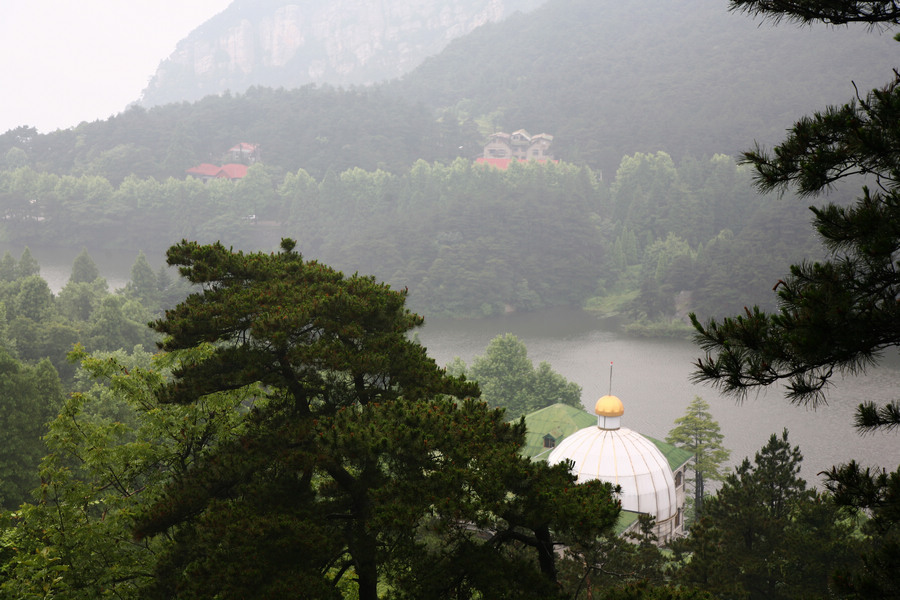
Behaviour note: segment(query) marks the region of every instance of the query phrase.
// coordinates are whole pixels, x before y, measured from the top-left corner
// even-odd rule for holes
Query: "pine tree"
[[[17,277],[17,264],[15,259],[8,250],[6,251],[0,261],[0,281],[5,282],[13,282]]]
[[[131,279],[126,285],[126,292],[137,298],[146,306],[151,309],[155,309],[160,295],[158,286],[159,282],[157,274],[153,271],[148,262],[144,253],[140,251],[131,270]]]
[[[785,382],[790,401],[815,404],[824,400],[824,390],[835,372],[861,372],[887,349],[900,345],[900,276],[895,260],[900,239],[900,73],[890,84],[838,107],[830,107],[795,123],[786,140],[770,152],[758,147],[744,154],[744,161],[754,166],[761,191],[783,190],[792,187],[803,197],[826,193],[839,179],[862,174],[875,184],[864,189],[854,205],[844,206],[832,203],[812,209],[815,227],[832,257],[827,261],[792,265],[789,276],[775,282],[780,310],[773,314],[749,307],[743,315],[703,324],[693,315],[697,342],[708,354],[698,362],[695,380],[712,383],[728,393],[743,395],[751,388]],[[836,24],[860,21],[890,27],[898,25],[896,5],[889,2],[765,2],[758,0],[731,0],[732,8],[777,19],[785,18],[805,22],[820,20]],[[881,407],[868,400],[858,410],[858,427],[865,429],[900,426],[900,405],[895,401]]]
[[[841,25],[851,23],[863,23],[872,25],[895,24],[900,23],[900,9],[896,2],[887,0],[858,1],[808,0],[731,0],[731,9],[767,17],[777,22],[786,19],[805,24],[816,22],[823,22],[835,25]]]
[[[701,397],[696,396],[687,409],[685,415],[675,420],[676,427],[669,431],[665,441],[693,453],[693,478],[694,500],[694,518],[699,518],[702,514],[707,480],[721,481],[724,477],[722,469],[731,452],[722,445],[724,437],[721,433],[719,424],[712,418],[708,404]]]
[[[830,107],[798,121],[781,144],[770,151],[758,147],[744,154],[744,161],[755,167],[758,187],[763,191],[794,189],[803,197],[825,193],[843,178],[863,176],[867,184],[853,204],[832,203],[812,208],[815,227],[830,254],[829,260],[792,265],[788,276],[774,283],[780,309],[771,314],[754,307],[735,317],[703,324],[692,314],[697,341],[707,355],[698,361],[694,379],[715,385],[727,393],[743,396],[751,389],[783,382],[791,402],[816,404],[825,401],[825,390],[835,373],[860,373],[900,344],[900,274],[897,259],[900,240],[900,73],[895,71],[892,82],[880,89],[875,89],[840,106]],[[896,596],[900,585],[898,553],[900,534],[900,468],[895,473],[873,472],[853,462],[830,470],[826,483],[841,503],[878,514],[879,527],[873,529],[866,570],[843,577],[861,597]],[[777,21],[787,19],[802,23],[823,22],[831,24],[862,23],[887,30],[900,24],[900,14],[896,2],[731,0],[731,8]],[[857,409],[856,426],[862,432],[900,428],[900,400],[888,399],[883,405],[866,398]]]
[[[38,262],[31,253],[29,248],[27,246],[21,255],[16,267],[16,278],[19,279],[32,276],[36,276],[40,274],[40,266]]]
[[[242,597],[333,597],[342,581],[354,579],[360,600],[376,600],[380,583],[388,581],[396,595],[406,597],[493,597],[501,579],[518,598],[554,597],[559,594],[556,562],[559,544],[579,540],[589,548],[619,515],[608,483],[577,484],[567,468],[534,463],[520,456],[525,423],[509,424],[502,412],[474,399],[478,387],[446,375],[407,333],[423,321],[405,307],[405,294],[359,274],[348,277],[314,261],[304,261],[292,240],[283,240],[281,252],[243,254],[221,246],[183,242],[169,249],[167,260],[200,289],[152,325],[166,337],[160,347],[176,353],[208,345],[213,351],[202,360],[184,362],[157,394],[163,404],[191,405],[210,394],[260,385],[264,391],[249,407],[239,434],[224,440],[167,484],[154,502],[138,513],[136,535],[140,540],[166,533],[174,540],[158,564],[151,597],[199,596]]]
[[[88,253],[86,248],[83,248],[81,252],[75,259],[69,281],[73,283],[91,283],[101,276],[98,267]]]
[[[856,563],[857,550],[851,535],[852,529],[841,509],[828,497],[806,488],[806,483],[799,475],[802,458],[799,448],[790,445],[786,429],[780,436],[773,434],[751,463],[747,458],[725,480],[717,495],[707,501],[704,513],[691,530],[690,536],[675,546],[681,556],[690,555],[675,576],[679,581],[713,593],[717,597],[767,600],[833,597],[828,580],[835,567],[853,567]]]

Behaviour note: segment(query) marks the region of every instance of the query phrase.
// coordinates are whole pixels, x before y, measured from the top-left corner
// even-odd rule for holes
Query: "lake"
[[[516,314],[467,321],[427,319],[425,327],[418,332],[419,339],[439,364],[445,365],[457,355],[470,364],[473,357],[483,353],[491,338],[510,331],[525,343],[533,363],[547,361],[555,370],[582,387],[582,402],[591,412],[597,398],[611,391],[626,405],[622,425],[662,440],[696,394],[705,398],[725,437],[724,443],[731,451],[733,464],[761,449],[770,435],[788,427],[791,443],[799,445],[804,455],[803,475],[811,483],[818,480],[817,473],[853,458],[867,465],[896,469],[900,462],[900,433],[881,433],[859,436],[852,427],[855,408],[863,400],[882,402],[895,399],[900,386],[900,357],[895,351],[864,376],[839,379],[828,392],[828,404],[815,409],[790,405],[776,389],[752,395],[742,402],[721,395],[711,388],[690,383],[692,364],[701,354],[689,341],[634,339],[604,327],[602,322],[581,310],[566,309]],[[88,250],[113,290],[125,286],[138,251]],[[75,255],[70,249],[35,249],[31,252],[42,266],[41,274],[56,293],[68,280]],[[147,256],[154,270],[164,263],[164,256]],[[23,248],[8,248],[17,259]],[[610,385],[610,361],[614,368]]]
[[[508,332],[515,334],[527,347],[529,356],[535,364],[547,360],[557,372],[582,386],[582,403],[591,413],[596,399],[610,391],[625,403],[622,425],[662,440],[697,394],[706,400],[725,437],[724,443],[732,452],[732,465],[746,457],[752,458],[772,434],[788,428],[790,442],[799,445],[804,456],[803,475],[810,483],[819,481],[816,473],[854,458],[864,464],[895,470],[900,463],[900,433],[880,433],[861,436],[851,427],[856,406],[865,399],[884,402],[895,399],[900,386],[900,360],[896,351],[864,376],[842,378],[828,391],[828,404],[814,409],[789,404],[776,389],[750,396],[741,403],[709,387],[690,383],[692,364],[701,354],[690,341],[638,339],[605,329],[600,321],[580,310],[556,310],[539,313],[516,314],[471,321],[427,320],[418,338],[441,366],[458,356],[470,364],[473,357],[482,354],[493,336]],[[610,361],[613,366],[610,386]]]

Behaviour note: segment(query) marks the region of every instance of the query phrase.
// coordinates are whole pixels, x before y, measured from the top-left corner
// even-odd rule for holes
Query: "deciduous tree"
[[[134,512],[151,500],[171,478],[180,475],[213,445],[238,433],[242,416],[257,390],[251,387],[235,392],[209,395],[189,406],[172,405],[160,406],[154,396],[173,366],[184,360],[195,360],[212,349],[207,346],[175,354],[151,356],[143,351],[88,354],[79,348],[71,357],[81,363],[76,392],[52,411],[60,413],[50,424],[39,472],[35,463],[31,465],[26,489],[35,489],[35,498],[4,517],[2,543],[4,562],[0,579],[0,596],[14,598],[56,598],[91,600],[98,598],[137,598],[152,578],[153,569],[166,542],[163,538],[134,541],[132,532]],[[13,445],[4,445],[34,460],[26,451],[33,443],[21,438]],[[33,427],[38,437],[48,416]]]
[[[475,357],[471,366],[466,372],[467,376],[478,382],[484,400],[491,406],[506,409],[507,418],[512,419],[533,411],[559,402],[575,406],[581,406],[581,388],[575,382],[569,382],[561,375],[553,371],[549,363],[543,362],[536,369],[527,355],[527,347],[515,335],[508,333],[496,337],[490,342],[483,355]],[[456,364],[453,369],[459,369],[460,364]]]

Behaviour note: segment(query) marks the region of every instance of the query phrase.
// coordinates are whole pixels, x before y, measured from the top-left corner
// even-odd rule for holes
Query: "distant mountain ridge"
[[[309,83],[341,85],[367,84],[398,77],[411,70],[427,57],[438,53],[451,41],[486,23],[499,21],[515,12],[535,8],[546,0],[333,0],[324,2],[276,0],[236,0],[224,11],[203,24],[178,44],[174,53],[161,63],[139,102],[146,107],[173,102],[192,101],[228,90],[239,93],[252,86],[296,88]]]
[[[0,137],[0,157],[15,147],[26,153],[16,164],[33,164],[58,173],[103,175],[118,183],[129,175],[183,178],[186,169],[206,161],[240,141],[260,144],[266,165],[287,171],[306,170],[315,177],[354,167],[400,172],[417,161],[451,161],[458,156],[473,160],[482,154],[488,134],[521,129],[553,135],[553,155],[562,161],[590,166],[609,180],[626,155],[664,151],[676,159],[738,153],[758,141],[766,146],[780,140],[796,119],[817,109],[853,98],[855,84],[862,93],[891,79],[900,47],[889,35],[859,27],[818,28],[762,25],[743,15],[727,13],[727,0],[677,0],[651,5],[602,0],[548,0],[538,8],[475,28],[398,80],[356,89],[334,86],[296,85],[286,78],[291,69],[271,67],[269,84],[261,81],[263,71],[252,70],[254,85],[242,93],[229,84],[232,94],[212,93],[193,103],[177,93],[168,104],[147,109],[137,105],[111,119],[44,136],[25,128]],[[190,40],[214,39],[243,19],[256,24],[259,14],[274,14],[287,4],[283,1],[248,3],[240,1],[189,36]],[[194,77],[185,75],[193,94],[202,94]],[[231,54],[222,50],[221,61],[229,64]]]

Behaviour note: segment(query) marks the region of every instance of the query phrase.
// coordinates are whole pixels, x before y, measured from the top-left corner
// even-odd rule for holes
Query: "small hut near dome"
[[[622,505],[621,532],[637,527],[637,514],[650,514],[656,518],[656,534],[660,544],[683,534],[684,484],[684,472],[691,457],[691,453],[620,426],[625,407],[617,396],[608,395],[600,398],[595,405],[596,423],[589,414],[576,408],[558,404],[525,416],[528,433],[525,451],[535,460],[545,460],[552,465],[570,459],[574,465],[573,470],[579,481],[598,479],[618,485],[622,489],[619,498]],[[531,448],[530,437],[552,435],[555,442],[552,447]]]

